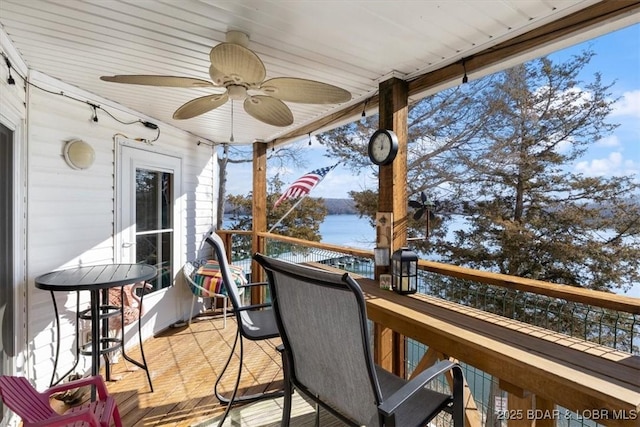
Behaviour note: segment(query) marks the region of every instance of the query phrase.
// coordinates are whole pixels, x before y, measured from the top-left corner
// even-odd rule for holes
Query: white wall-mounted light
[[[92,165],[95,159],[95,152],[91,145],[81,140],[71,140],[66,143],[64,149],[64,158],[68,165],[74,169],[87,169]]]

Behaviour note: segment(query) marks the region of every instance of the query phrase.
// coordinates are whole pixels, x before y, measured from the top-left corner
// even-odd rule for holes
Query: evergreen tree
[[[435,216],[428,239],[412,243],[421,251],[450,263],[552,282],[603,290],[624,288],[640,280],[640,211],[638,178],[632,176],[588,177],[572,171],[572,167],[589,146],[611,133],[617,126],[606,121],[615,102],[598,73],[589,83],[578,80],[579,73],[593,56],[593,52],[584,52],[563,63],[555,63],[547,58],[541,58],[469,84],[471,90],[464,95],[458,87],[442,91],[411,106],[409,111],[408,190],[411,199],[418,200],[423,190]],[[337,129],[320,137],[330,152],[358,171],[371,167],[366,156],[366,144],[377,123],[375,116],[365,121]],[[374,219],[376,191],[351,192],[361,214]],[[426,236],[424,215],[420,221],[409,220],[409,236]],[[459,222],[463,217],[466,227],[453,233],[446,233],[454,219]]]

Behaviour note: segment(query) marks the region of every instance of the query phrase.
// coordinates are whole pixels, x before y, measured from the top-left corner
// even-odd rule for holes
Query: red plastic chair
[[[58,426],[78,426],[109,427],[112,418],[116,427],[123,427],[115,400],[108,393],[103,379],[100,375],[72,381],[54,386],[41,393],[36,390],[25,377],[5,376],[0,376],[0,396],[7,407],[22,419],[24,427],[47,426],[53,427]],[[55,412],[49,402],[51,394],[88,385],[95,385],[99,399],[70,409],[63,414]],[[79,422],[83,424],[74,424]]]

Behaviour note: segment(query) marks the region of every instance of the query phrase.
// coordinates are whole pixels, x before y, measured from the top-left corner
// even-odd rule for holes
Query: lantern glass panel
[[[417,292],[417,255],[407,248],[403,248],[394,252],[392,256],[392,287],[394,291],[403,294],[409,294]]]

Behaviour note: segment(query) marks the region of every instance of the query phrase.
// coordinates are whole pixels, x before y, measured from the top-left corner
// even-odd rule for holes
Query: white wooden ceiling
[[[265,63],[268,78],[284,76],[312,79],[340,86],[352,93],[352,101],[342,105],[312,105],[287,103],[293,112],[295,123],[286,129],[263,124],[245,113],[240,102],[235,102],[233,131],[236,143],[246,143],[256,140],[270,141],[371,96],[377,92],[379,82],[392,76],[409,79],[443,67],[547,23],[598,3],[594,0],[478,0],[455,1],[267,0],[0,0],[0,24],[28,67],[137,111],[156,120],[170,124],[212,141],[227,142],[231,133],[231,103],[196,118],[179,121],[171,119],[173,112],[184,103],[194,98],[213,93],[205,89],[166,88],[118,84],[101,81],[99,76],[119,74],[150,74],[184,76],[209,80],[209,49],[224,40],[227,30],[241,30],[250,36],[249,46]]]

